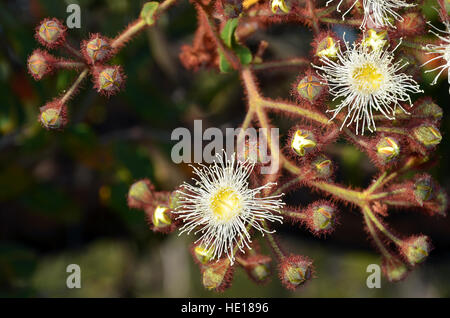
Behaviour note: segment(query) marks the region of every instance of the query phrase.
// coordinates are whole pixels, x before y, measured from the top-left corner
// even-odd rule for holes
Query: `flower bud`
[[[128,195],[128,203],[129,207],[134,208],[141,209],[147,204],[152,203],[153,199],[152,190],[153,192],[153,186],[148,179],[143,179],[132,184],[129,190]]]
[[[291,139],[291,149],[297,154],[302,157],[309,153],[316,148],[317,145],[315,137],[313,133],[307,130],[301,129],[297,129],[293,135]]]
[[[416,113],[417,113],[435,120],[441,120],[443,116],[443,112],[442,108],[437,105],[431,98],[423,98],[414,105],[414,109]]]
[[[397,32],[403,35],[416,35],[421,33],[425,26],[425,21],[423,16],[420,12],[416,11],[414,12],[408,12],[402,15],[403,19],[399,20],[397,20],[396,24]]]
[[[110,40],[101,36],[98,34],[93,34],[89,40],[84,42],[83,47],[83,54],[88,62],[88,63],[92,64],[103,61],[110,57],[112,52],[112,49],[110,45]]]
[[[290,11],[289,7],[286,4],[285,0],[272,0],[271,3],[271,9],[274,14],[277,13],[278,8],[285,13],[289,13]]]
[[[46,52],[39,50],[35,50],[29,58],[27,63],[28,69],[30,73],[35,79],[35,80],[39,80],[52,71],[52,65],[56,59]]]
[[[36,36],[40,43],[45,46],[49,48],[54,48],[61,45],[65,41],[65,37],[66,29],[60,21],[55,18],[50,19],[46,19],[41,22],[37,29]]]
[[[311,204],[308,208],[306,213],[307,215],[307,224],[309,229],[314,233],[328,233],[334,230],[334,227],[336,223],[336,208],[329,203],[324,201],[320,201]]]
[[[431,177],[427,175],[426,175],[417,179],[414,184],[414,196],[418,203],[422,205],[425,201],[428,201],[434,198],[435,190],[435,186],[433,181]]]
[[[427,148],[432,148],[439,144],[442,140],[442,136],[439,130],[436,126],[429,124],[424,124],[413,129],[413,134],[417,141]]]
[[[321,96],[325,89],[325,86],[321,84],[320,79],[315,75],[309,74],[302,78],[297,84],[296,91],[301,99],[304,99],[312,103],[318,99]]]
[[[398,158],[400,153],[400,147],[399,143],[395,138],[391,137],[382,137],[378,142],[376,145],[376,151],[377,157],[381,163],[386,164],[391,162]]]
[[[169,208],[159,205],[154,209],[152,216],[152,222],[155,228],[161,229],[169,226],[172,225],[172,221],[169,215],[170,211]]]
[[[296,255],[292,255],[283,259],[280,265],[279,271],[281,281],[286,288],[293,290],[304,283],[311,278],[313,270],[312,266],[312,262],[307,258],[303,256]]]
[[[51,130],[61,130],[66,126],[67,122],[66,109],[65,105],[63,105],[58,101],[52,102],[40,108],[40,114],[38,120],[44,128]]]
[[[246,6],[245,2],[238,0],[221,0],[222,4],[224,13],[226,17],[231,18],[235,18],[239,16],[243,9],[243,5]]]
[[[203,266],[202,273],[202,281],[203,285],[206,289],[211,290],[222,291],[229,287],[229,285],[232,275],[233,268],[230,264],[229,258],[223,258],[215,262],[211,262]]]
[[[333,37],[328,35],[324,37],[317,41],[316,47],[315,50],[315,55],[319,57],[335,58],[337,55],[338,51],[338,47],[336,39]]]
[[[270,271],[269,264],[271,262],[271,258],[265,255],[257,254],[253,254],[239,263],[244,268],[251,279],[258,283],[266,282],[270,275]]]
[[[333,173],[333,165],[331,160],[326,156],[322,154],[320,154],[311,162],[311,166],[317,177],[325,179],[330,177]]]
[[[395,257],[392,257],[388,259],[383,259],[382,266],[383,273],[384,273],[389,282],[396,282],[401,280],[405,278],[408,273],[408,269],[407,267],[402,261]]]
[[[443,189],[439,189],[436,196],[437,208],[435,211],[437,213],[442,216],[446,216],[447,209],[448,205],[448,199],[447,194]]]
[[[213,255],[213,249],[211,245],[208,249],[202,244],[197,244],[199,245],[195,245],[192,249],[192,253],[194,257],[195,261],[201,264],[206,264],[212,259]]]
[[[414,266],[415,265],[421,263],[426,259],[429,254],[431,250],[431,245],[430,245],[428,237],[424,235],[414,236],[404,241],[401,247],[401,251],[409,263]]]
[[[125,77],[120,66],[106,66],[97,70],[95,75],[96,81],[95,86],[98,92],[104,95],[109,96],[113,95],[120,91],[124,85]]]

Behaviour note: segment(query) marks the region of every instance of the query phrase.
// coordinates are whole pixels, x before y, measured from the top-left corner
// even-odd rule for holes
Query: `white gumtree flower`
[[[362,0],[362,4],[364,15],[363,22],[362,20],[361,28],[365,28],[366,25],[369,24],[373,27],[377,28],[390,27],[395,28],[394,21],[403,21],[403,17],[395,11],[396,10],[415,6],[415,4],[409,3],[405,1],[401,0]],[[342,14],[342,19],[345,20],[345,15],[349,13],[358,2],[360,0],[355,0],[350,8]],[[345,0],[340,0],[336,10],[341,13],[340,7]],[[335,0],[329,0],[326,4],[327,6]]]
[[[436,60],[441,59],[445,62],[444,63],[432,69],[424,71],[426,73],[433,72],[439,70],[433,81],[430,85],[436,85],[437,81],[441,74],[445,71],[449,72],[450,66],[450,23],[444,22],[446,30],[441,30],[435,27],[431,23],[427,22],[431,27],[440,32],[444,34],[441,35],[431,30],[428,31],[433,34],[440,39],[440,44],[428,44],[423,48],[428,51],[424,54],[438,54],[426,62],[421,66],[423,66]],[[450,85],[450,74],[447,73],[448,77],[448,82]],[[449,89],[449,95],[450,93],[450,87]]]
[[[364,134],[365,128],[372,132],[376,129],[373,113],[378,112],[390,120],[395,119],[395,112],[397,107],[408,113],[401,107],[400,102],[408,102],[412,106],[409,94],[423,92],[415,80],[409,75],[399,72],[408,62],[394,62],[394,53],[398,46],[391,51],[387,48],[373,49],[366,45],[364,39],[359,43],[355,43],[350,47],[349,43],[345,41],[344,33],[345,52],[340,49],[335,60],[329,58],[325,56],[319,59],[323,63],[321,66],[313,65],[317,70],[318,74],[329,87],[329,92],[334,96],[333,100],[341,99],[340,103],[333,109],[326,111],[333,113],[332,120],[342,111],[347,111],[346,115],[342,122],[341,130],[347,123],[347,127],[356,122],[356,133]]]
[[[254,189],[250,189],[248,179],[253,169],[255,164],[247,160],[243,162],[235,159],[235,155],[231,155],[229,159],[225,152],[223,156],[216,154],[217,160],[209,166],[200,165],[200,168],[193,167],[197,179],[193,178],[194,185],[184,183],[179,191],[179,208],[173,212],[185,223],[180,230],[180,236],[183,232],[201,234],[197,241],[211,254],[211,259],[217,259],[226,255],[233,264],[236,251],[240,249],[243,253],[245,247],[250,248],[251,237],[247,228],[252,227],[263,234],[270,233],[263,225],[265,221],[282,223],[282,216],[277,213],[284,204],[280,199],[281,195],[262,196],[263,190],[270,188],[276,183],[269,183]]]

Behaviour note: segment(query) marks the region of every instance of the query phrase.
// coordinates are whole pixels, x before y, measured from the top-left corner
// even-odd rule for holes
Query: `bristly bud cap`
[[[336,58],[338,51],[338,44],[336,40],[333,36],[329,35],[327,35],[322,38],[318,40],[317,40],[314,54],[318,57]]]
[[[279,271],[281,281],[286,288],[293,290],[303,284],[312,277],[313,268],[312,267],[312,261],[306,257],[298,255],[292,255],[285,258],[281,261]]]
[[[381,163],[386,164],[391,162],[398,158],[400,154],[400,145],[398,141],[393,137],[381,137],[377,144],[376,145],[376,151],[377,157]]]
[[[56,59],[52,56],[46,52],[38,49],[39,50],[35,50],[29,58],[27,64],[29,72],[37,81],[41,79],[52,71],[52,66]]]
[[[441,107],[434,103],[432,99],[427,97],[422,99],[415,103],[414,108],[415,113],[418,113],[424,116],[438,121],[442,119],[443,115],[443,111]]]
[[[431,124],[423,124],[413,129],[413,134],[416,140],[426,148],[432,148],[439,144],[440,143],[442,139],[442,135],[437,127]]]
[[[399,259],[395,257],[392,257],[388,259],[383,259],[382,266],[383,273],[384,273],[389,282],[395,282],[399,281],[403,279],[407,276],[408,272],[408,269],[406,265]]]
[[[308,74],[301,79],[296,86],[296,92],[300,98],[305,100],[311,103],[313,103],[321,96],[325,89],[325,86],[321,84],[320,79],[315,75],[310,72],[310,74]]]
[[[116,65],[117,66],[108,66],[97,69],[95,73],[95,79],[96,81],[95,86],[98,92],[104,95],[109,96],[113,95],[120,91],[124,85],[125,79],[123,72],[121,67]]]
[[[298,155],[303,157],[304,156],[315,149],[317,145],[316,139],[314,134],[310,131],[302,129],[297,129],[291,138],[290,146],[293,151]]]
[[[428,237],[424,235],[414,236],[404,241],[401,247],[401,251],[404,256],[409,263],[413,266],[423,262],[429,254],[431,250],[431,245]]]
[[[203,266],[202,273],[202,282],[204,287],[209,290],[222,291],[229,287],[230,282],[232,277],[233,268],[230,264],[229,258],[224,258],[207,264]]]
[[[290,11],[289,7],[287,5],[285,0],[271,0],[271,9],[273,13],[277,13],[278,7],[282,12],[286,13],[289,13]]]
[[[40,108],[40,113],[38,119],[42,126],[49,130],[61,130],[65,127],[67,123],[66,106],[62,104],[58,101],[51,102],[44,106]]]
[[[307,209],[307,220],[306,218],[307,225],[311,232],[315,234],[323,234],[332,232],[334,230],[336,222],[337,211],[335,206],[328,202],[323,201],[319,201],[311,204]]]
[[[36,37],[40,43],[48,48],[54,48],[59,46],[65,42],[66,28],[57,18],[53,18],[51,19],[46,19],[41,22],[38,27],[36,33]]]
[[[367,34],[362,41],[362,45],[372,49],[374,51],[379,50],[383,48],[387,42],[386,38],[387,36],[387,32],[386,30],[378,32],[372,29],[367,30]]]
[[[83,54],[89,64],[93,64],[104,61],[110,57],[112,53],[112,49],[110,45],[110,40],[98,34],[95,34],[90,37],[91,38],[83,43]]]
[[[132,184],[129,190],[128,195],[128,203],[129,207],[133,208],[142,209],[146,205],[152,203],[153,199],[152,190],[153,192],[154,188],[149,179],[143,179]]]
[[[328,157],[323,154],[319,154],[311,163],[311,166],[317,177],[320,178],[325,179],[330,177],[333,173],[333,165],[332,161]]]

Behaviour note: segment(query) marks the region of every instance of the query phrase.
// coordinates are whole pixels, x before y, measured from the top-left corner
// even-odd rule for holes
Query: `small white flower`
[[[441,35],[431,30],[428,31],[438,37],[441,41],[441,43],[436,45],[434,44],[428,44],[423,48],[429,51],[425,54],[437,54],[437,56],[429,60],[422,65],[423,66],[435,60],[439,59],[443,59],[445,63],[440,65],[435,68],[430,70],[426,70],[425,73],[434,72],[432,71],[440,70],[434,79],[431,85],[435,85],[440,75],[445,71],[449,72],[450,64],[450,24],[446,23],[445,22],[446,30],[441,30],[435,27],[430,23],[428,22],[429,25],[438,31],[445,34]],[[448,74],[448,81],[450,85],[450,74]],[[449,95],[450,93],[450,87],[449,89]]]
[[[196,242],[201,242],[205,249],[211,251],[212,259],[217,259],[226,254],[233,264],[236,247],[243,251],[245,247],[250,248],[251,237],[246,227],[250,226],[262,233],[269,233],[262,225],[263,221],[278,222],[282,223],[282,216],[276,214],[284,204],[280,199],[281,195],[261,197],[262,191],[271,187],[275,183],[270,183],[254,189],[249,188],[248,179],[254,167],[254,163],[247,160],[243,162],[236,160],[233,154],[229,160],[224,152],[224,156],[216,154],[218,160],[209,166],[200,165],[201,169],[193,167],[194,171],[198,178],[194,179],[195,185],[184,183],[179,191],[180,197],[179,201],[180,207],[174,212],[185,223],[181,229],[180,235],[185,232],[201,233],[200,237]]]
[[[416,6],[414,4],[410,4],[405,1],[401,0],[362,0],[362,4],[364,13],[364,17],[360,28],[365,28],[366,24],[370,22],[371,26],[376,28],[389,27],[395,28],[394,21],[403,21],[403,17],[394,10],[399,9]],[[353,8],[359,0],[355,0],[351,7],[342,15],[343,20],[345,19],[345,15],[349,13]],[[341,13],[340,7],[344,0],[340,0],[336,10]],[[326,3],[327,7],[328,5],[335,0],[330,0]]]
[[[323,72],[318,73],[326,82],[329,87],[329,92],[334,96],[333,101],[342,98],[341,102],[333,109],[328,111],[333,113],[332,121],[343,109],[347,109],[347,114],[342,122],[341,130],[347,122],[347,127],[356,121],[356,135],[360,129],[363,135],[366,127],[372,132],[376,127],[372,112],[378,111],[390,120],[394,120],[396,108],[399,107],[406,113],[399,103],[408,101],[411,106],[412,104],[408,93],[420,93],[419,85],[411,76],[397,72],[408,63],[393,62],[395,49],[391,51],[382,48],[377,50],[370,49],[368,45],[364,45],[364,40],[360,43],[354,44],[350,48],[344,37],[346,49],[343,53],[340,48],[335,62],[327,57],[321,57],[322,66],[312,65]]]

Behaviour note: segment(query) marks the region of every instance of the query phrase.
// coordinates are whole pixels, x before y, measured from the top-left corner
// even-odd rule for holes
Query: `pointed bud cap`
[[[223,258],[216,261],[203,266],[202,278],[202,282],[204,287],[209,290],[222,291],[229,287],[230,283],[232,277],[233,269],[228,258]]]
[[[385,164],[392,162],[399,157],[400,153],[400,145],[396,138],[392,137],[382,137],[378,142],[376,145],[376,150],[377,158],[379,159],[380,163]]]
[[[146,205],[153,203],[153,197],[152,192],[154,189],[152,183],[147,179],[143,179],[132,184],[129,190],[128,195],[128,203],[129,207],[138,209],[142,209]]]
[[[58,101],[48,103],[48,104],[40,108],[40,112],[38,120],[45,129],[52,130],[62,130],[66,126],[67,122],[66,107]]]
[[[124,87],[125,78],[121,67],[116,65],[117,66],[108,66],[100,68],[95,71],[95,82],[96,80],[95,86],[98,92],[104,95],[109,96],[114,95],[120,91]]]
[[[331,160],[326,156],[323,154],[319,154],[313,161],[312,159],[311,166],[312,168],[318,178],[325,179],[330,178],[333,173],[333,164]]]
[[[83,47],[83,54],[88,62],[89,64],[93,64],[104,61],[110,57],[112,53],[112,48],[110,45],[110,40],[98,34],[93,34],[89,40],[84,42]]]

